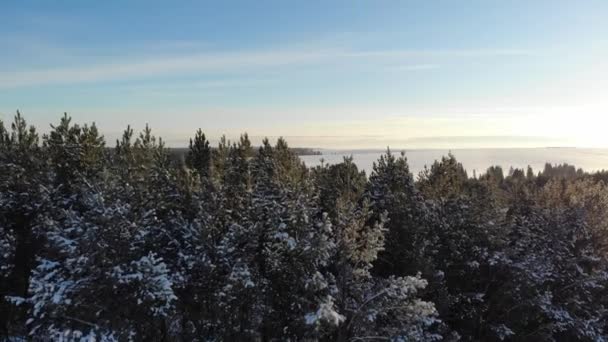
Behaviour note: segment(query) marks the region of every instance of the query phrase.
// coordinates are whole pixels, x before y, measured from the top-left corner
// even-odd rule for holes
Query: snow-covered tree
[[[364,171],[359,171],[356,165],[351,157],[345,157],[343,162],[335,164],[325,164],[317,167],[311,170],[311,177],[317,193],[319,205],[322,210],[328,214],[332,222],[336,222],[341,208],[351,203],[356,203],[360,201],[363,196],[367,183],[367,179]]]
[[[2,247],[0,251],[0,323],[0,334],[23,333],[23,328],[19,321],[23,313],[22,307],[15,307],[27,294],[30,273],[35,264],[35,259],[40,247],[40,239],[39,232],[35,228],[41,214],[49,203],[47,190],[48,182],[39,142],[38,134],[33,126],[28,127],[23,117],[18,111],[9,129],[0,122],[0,243]]]
[[[436,305],[442,320],[453,330],[460,334],[464,340],[473,339],[480,339],[475,334],[485,313],[486,303],[486,297],[496,284],[497,280],[489,269],[493,259],[498,252],[490,234],[499,230],[496,223],[490,222],[479,222],[471,200],[461,197],[436,201],[432,207],[430,213],[428,238],[429,244],[425,251],[425,255],[429,262],[429,267],[426,271],[426,275],[430,282],[427,295]]]
[[[59,125],[51,125],[52,129],[49,134],[44,136],[43,142],[46,155],[48,158],[49,168],[53,171],[55,179],[55,184],[62,186],[63,193],[69,193],[73,181],[78,177],[83,176],[91,180],[97,179],[103,171],[104,163],[105,142],[103,136],[100,136],[95,124],[80,126],[77,124],[71,124],[72,119],[66,113],[61,119]]]
[[[389,151],[374,165],[369,181],[349,157],[342,163],[307,169],[281,137],[273,147],[267,138],[256,152],[245,133],[233,144],[224,137],[214,150],[199,129],[184,160],[177,150],[169,150],[148,126],[136,137],[129,126],[113,150],[108,150],[95,125],[75,125],[66,114],[39,143],[37,132],[18,113],[10,128],[0,123],[0,340],[6,336],[42,340],[77,341],[172,341],[291,340],[346,341],[382,340],[403,341],[463,340],[469,341],[602,341],[608,339],[607,246],[608,194],[606,172],[587,174],[569,165],[547,166],[538,177],[530,170],[511,169],[506,177],[498,166],[470,179],[452,154],[435,163],[415,182],[404,155],[396,156]]]
[[[384,244],[384,217],[378,222],[369,225],[371,215],[368,203],[364,202],[361,208],[353,207],[347,208],[339,215],[340,221],[332,229],[336,246],[330,269],[328,293],[320,305],[306,316],[307,322],[316,328],[320,339],[341,341],[374,339],[428,341],[440,339],[440,335],[432,333],[432,325],[437,322],[435,309],[432,303],[421,300],[418,293],[426,286],[426,282],[418,276],[375,278],[370,273],[372,266]]]
[[[418,184],[420,191],[424,194],[426,198],[432,199],[447,198],[454,196],[459,196],[462,192],[468,180],[468,175],[462,164],[458,162],[453,154],[449,153],[448,156],[443,156],[440,161],[435,161],[430,168],[425,167],[423,171],[419,174]]]
[[[397,157],[388,150],[373,166],[373,170],[370,176],[366,196],[369,199],[374,220],[380,220],[381,216],[386,214],[387,221],[384,225],[387,230],[385,248],[381,251],[376,263],[375,273],[385,275],[411,275],[425,270],[426,265],[425,252],[428,247],[428,223],[429,209],[422,196],[415,187],[413,176],[410,172],[405,155]]]
[[[306,335],[307,326],[304,321],[304,316],[315,304],[318,299],[317,291],[324,291],[324,286],[317,287],[324,277],[324,271],[328,264],[333,245],[330,239],[329,223],[324,218],[314,204],[309,194],[296,191],[292,188],[293,184],[289,182],[283,182],[286,172],[283,164],[285,155],[279,147],[272,148],[266,140],[256,156],[253,165],[254,183],[250,219],[257,243],[254,261],[258,272],[265,286],[262,298],[264,307],[268,310],[262,323],[262,338],[295,338]],[[311,279],[315,279],[315,284],[310,283]]]
[[[533,210],[529,215],[513,217],[509,237],[511,248],[506,252],[509,262],[510,278],[501,289],[503,301],[497,308],[509,322],[504,324],[514,333],[514,338],[533,340],[563,340],[596,341],[606,339],[606,303],[605,299],[607,280],[606,266],[595,252],[587,226],[580,212],[555,210],[547,212]]]
[[[145,253],[133,243],[139,234],[145,233],[155,222],[152,212],[142,215],[136,213],[128,203],[109,201],[92,189],[83,189],[80,211],[58,208],[56,212],[48,216],[41,224],[45,231],[46,243],[44,252],[39,254],[37,265],[31,277],[28,301],[31,307],[28,329],[32,337],[48,336],[57,339],[63,336],[68,340],[84,335],[93,336],[97,339],[120,340],[132,338],[138,339],[155,337],[167,333],[159,328],[171,312],[176,297],[173,291],[172,275],[163,260],[152,251]]]
[[[539,205],[546,208],[561,209],[575,208],[579,210],[586,224],[591,235],[591,240],[595,247],[603,257],[608,257],[608,189],[603,181],[595,181],[588,178],[586,179],[579,179],[572,181],[566,181],[563,179],[556,179],[550,180],[540,189],[538,199]]]

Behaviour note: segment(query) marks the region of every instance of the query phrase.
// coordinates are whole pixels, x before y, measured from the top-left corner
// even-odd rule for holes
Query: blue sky
[[[602,132],[608,112],[608,20],[608,1],[484,1],[226,1],[213,3],[200,1],[89,1],[4,1],[0,3],[0,42],[4,52],[0,56],[0,119],[9,120],[17,108],[33,123],[44,129],[66,110],[77,122],[96,122],[111,141],[129,123],[139,128],[147,122],[173,145],[183,145],[198,126],[214,137],[248,131],[253,137],[285,135],[293,145],[328,147],[468,147],[568,145],[608,147],[608,140]]]

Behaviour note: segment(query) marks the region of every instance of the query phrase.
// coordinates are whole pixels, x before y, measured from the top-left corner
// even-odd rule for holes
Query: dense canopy
[[[307,168],[283,139],[254,148],[245,133],[235,143],[224,138],[213,147],[201,130],[196,133],[185,156],[173,153],[147,128],[138,134],[128,127],[114,147],[109,147],[95,125],[77,125],[66,115],[42,137],[18,113],[12,124],[0,123],[0,337],[23,337],[69,341],[144,341],[299,340],[342,341],[392,340],[399,341],[602,341],[608,338],[608,305],[606,257],[608,252],[608,175],[602,172],[588,174],[569,165],[549,165],[541,172],[513,169],[505,175],[500,167],[491,167],[485,174],[471,178],[451,154],[440,159],[416,177],[410,173],[406,157],[386,151],[367,176],[348,157],[343,163]]]

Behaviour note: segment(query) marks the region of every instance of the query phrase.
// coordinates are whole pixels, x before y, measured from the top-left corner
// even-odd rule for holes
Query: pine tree
[[[175,299],[170,271],[161,258],[151,251],[146,254],[137,244],[140,236],[148,232],[150,225],[156,224],[153,215],[134,212],[129,204],[110,201],[91,189],[83,188],[81,197],[83,202],[80,211],[58,208],[54,215],[48,215],[42,223],[45,227],[45,248],[38,258],[38,265],[32,275],[28,301],[32,307],[28,324],[29,334],[35,338],[45,336],[55,339],[62,337],[69,340],[85,337],[102,340],[112,340],[157,338],[167,333],[159,328],[172,310]]]
[[[194,140],[190,138],[190,144],[188,153],[186,159],[186,165],[197,172],[201,179],[201,180],[210,178],[211,172],[211,150],[209,144],[209,142],[200,128],[196,133]]]
[[[606,317],[605,310],[606,266],[597,258],[584,222],[576,211],[565,211],[555,210],[547,212],[533,210],[525,215],[513,216],[507,223],[509,247],[501,257],[496,259],[492,266],[502,278],[497,288],[486,300],[490,305],[483,328],[487,335],[525,341],[546,340],[559,340],[596,341],[605,339]]]
[[[224,137],[213,151],[200,129],[192,141],[185,163],[177,163],[148,126],[136,137],[129,126],[113,151],[108,151],[96,125],[75,125],[66,114],[39,143],[38,133],[18,113],[11,127],[0,124],[0,336],[47,340],[155,341],[282,340],[352,341],[369,340],[419,341],[447,340],[482,341],[602,341],[608,339],[607,232],[608,198],[604,172],[586,174],[570,165],[547,165],[541,174],[512,168],[505,178],[500,167],[490,167],[485,174],[471,179],[451,154],[424,171],[416,183],[404,155],[396,156],[389,151],[375,164],[368,180],[349,157],[341,163],[308,170],[281,137],[273,147],[266,138],[256,153],[246,133],[231,145]]]
[[[90,126],[86,125],[82,126],[71,124],[71,119],[66,112],[57,126],[50,125],[52,129],[49,135],[44,136],[44,147],[48,155],[50,167],[55,171],[55,183],[63,185],[65,193],[69,193],[71,184],[73,180],[82,175],[90,179],[98,177],[103,172],[105,143],[103,137],[99,135],[97,128],[94,123]]]
[[[1,295],[0,300],[0,334],[17,335],[23,332],[23,326],[19,319],[24,315],[23,306],[14,306],[22,303],[30,283],[29,277],[32,269],[35,265],[35,258],[41,246],[40,230],[35,229],[41,215],[45,211],[49,201],[47,187],[49,183],[44,171],[45,170],[37,132],[33,126],[28,127],[26,122],[18,111],[9,130],[0,123],[0,242],[3,246],[1,254],[0,291]]]
[[[306,316],[307,323],[315,327],[321,340],[341,341],[375,339],[425,341],[439,340],[440,336],[431,332],[432,325],[436,323],[436,312],[433,304],[419,299],[418,294],[427,284],[421,277],[403,277],[373,278],[370,271],[379,251],[383,249],[384,235],[383,220],[372,225],[368,225],[371,215],[367,202],[359,209],[352,207],[340,214],[341,220],[333,229],[336,247],[330,268],[331,274],[327,295],[318,307]]]
[[[430,169],[426,167],[419,175],[418,186],[420,190],[426,198],[431,199],[447,198],[461,195],[468,180],[467,173],[462,164],[457,161],[453,154],[449,153],[447,157],[443,156],[440,161],[436,161],[431,165]]]
[[[328,264],[332,245],[329,240],[328,222],[319,219],[321,215],[308,194],[293,191],[288,183],[282,182],[281,165],[283,151],[272,148],[266,139],[253,162],[254,185],[250,218],[252,229],[256,237],[255,256],[253,261],[265,287],[262,296],[264,309],[268,310],[262,322],[262,339],[294,339],[306,335],[307,327],[303,318],[317,298],[317,292],[323,288],[316,288],[309,282],[314,281],[316,285],[324,279],[322,271]]]
[[[384,250],[380,254],[376,263],[375,272],[384,276],[393,275],[411,275],[425,270],[427,262],[424,254],[428,246],[428,223],[429,209],[416,187],[404,154],[397,158],[388,149],[386,154],[381,156],[378,163],[374,163],[372,173],[370,177],[366,197],[369,198],[373,214],[372,219],[378,221],[385,212],[388,220],[385,225],[387,231],[386,244]]]
[[[356,165],[353,161],[352,157],[345,157],[342,163],[334,164],[326,164],[315,168],[311,170],[311,175],[318,197],[319,204],[322,210],[328,214],[332,222],[337,222],[340,209],[349,203],[357,203],[361,200],[367,184],[367,180],[364,171],[359,171]]]
[[[213,178],[216,183],[221,186],[224,181],[224,177],[226,173],[226,167],[228,160],[231,143],[226,137],[227,136],[222,136],[219,141],[217,148],[212,151],[212,170]]]
[[[250,163],[248,156],[252,153],[249,151],[250,145],[241,143],[234,144],[229,148],[228,155],[224,168],[224,173],[222,176],[222,184],[220,189],[221,195],[221,207],[228,219],[239,220],[243,217],[245,211],[249,204],[251,184]]]
[[[277,140],[275,147],[275,157],[277,164],[277,172],[280,182],[300,191],[305,191],[307,187],[303,187],[303,182],[306,177],[307,170],[304,164],[298,157],[289,147],[286,141],[282,137]]]
[[[492,241],[492,233],[499,229],[493,222],[479,222],[476,211],[472,209],[474,203],[465,197],[437,201],[432,210],[430,228],[428,236],[429,246],[425,253],[430,262],[430,268],[426,273],[430,283],[427,295],[429,299],[436,303],[440,318],[451,328],[456,331],[466,340],[476,340],[482,338],[475,335],[485,314],[486,298],[497,283],[493,273],[489,270],[494,258],[501,253]]]

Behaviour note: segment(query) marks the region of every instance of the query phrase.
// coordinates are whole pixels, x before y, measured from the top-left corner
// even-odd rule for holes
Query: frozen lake
[[[455,149],[451,151],[458,161],[462,163],[471,177],[474,169],[477,174],[483,173],[490,165],[501,165],[506,174],[510,167],[519,168],[527,168],[528,164],[536,172],[543,169],[546,162],[554,164],[567,163],[587,171],[593,171],[608,169],[608,149],[592,148],[490,148],[486,149]],[[316,155],[300,156],[309,168],[320,165],[322,159],[327,163],[332,164],[341,162],[345,156],[353,156],[355,162],[360,169],[365,170],[368,176],[372,168],[372,164],[385,152],[378,150],[320,150],[324,155]],[[404,150],[412,173],[416,175],[427,165],[447,154],[450,150],[434,149],[419,149],[415,150]],[[392,150],[397,155],[402,150]]]

